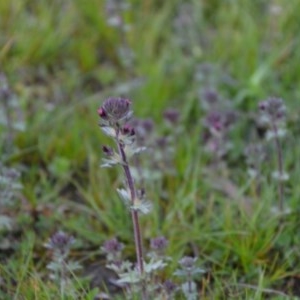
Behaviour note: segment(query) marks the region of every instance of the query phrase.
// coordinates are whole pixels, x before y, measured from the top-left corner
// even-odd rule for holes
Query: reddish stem
[[[144,272],[143,259],[142,238],[141,235],[138,212],[132,208],[131,213],[132,221],[133,223],[134,235],[136,254],[138,267],[140,275],[143,275]],[[130,169],[128,164],[126,155],[125,153],[123,144],[120,141],[118,137],[119,131],[116,132],[116,137],[118,149],[120,155],[123,163],[123,168],[127,182],[130,192],[131,200],[131,204],[134,205],[134,203],[136,196],[136,190],[134,184],[134,183]]]
[[[274,133],[274,138],[277,155],[278,170],[279,176],[278,180],[279,180],[278,184],[279,204],[279,208],[282,213],[283,210],[284,194],[283,175],[283,159],[282,150],[279,139],[278,134],[278,129],[275,122],[273,120],[272,125]]]

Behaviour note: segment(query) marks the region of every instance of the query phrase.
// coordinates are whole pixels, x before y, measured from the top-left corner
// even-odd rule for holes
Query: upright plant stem
[[[57,261],[61,264],[61,268],[60,273],[61,271],[60,278],[60,292],[62,300],[66,299],[65,298],[65,293],[66,277],[66,267],[64,259],[60,260],[62,261]]]
[[[187,280],[188,278],[188,290],[191,295],[192,291],[192,280],[190,272],[189,272],[188,276]]]
[[[143,275],[144,272],[143,259],[142,238],[141,235],[138,212],[135,210],[131,210],[131,214],[133,225],[136,254],[138,267],[140,275]],[[132,176],[127,160],[123,145],[119,140],[118,137],[118,132],[117,134],[117,144],[119,152],[120,155],[123,163],[123,167],[130,192],[131,200],[131,204],[134,205],[134,202],[136,198],[136,192],[133,179]]]
[[[142,238],[140,228],[138,212],[132,208],[131,213],[131,214],[134,232],[134,238],[135,244],[136,254],[138,269],[140,276],[143,277],[144,271],[143,261],[143,257]],[[130,192],[131,198],[131,204],[134,205],[134,203],[136,196],[136,192],[134,183],[131,172],[129,167],[124,149],[122,144],[117,138],[117,143],[119,152],[121,156],[123,163],[123,170],[124,168],[125,175]],[[143,280],[142,283],[142,299],[144,300],[148,300],[145,284]]]
[[[274,137],[277,155],[278,173],[279,173],[278,184],[279,205],[279,208],[282,213],[283,209],[284,195],[283,174],[283,159],[282,150],[279,139],[278,134],[278,129],[275,123],[273,121],[273,124],[272,124],[275,137]]]

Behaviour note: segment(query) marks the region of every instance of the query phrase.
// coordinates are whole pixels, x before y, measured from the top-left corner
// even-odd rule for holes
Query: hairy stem
[[[65,291],[66,279],[67,281],[66,276],[66,263],[63,258],[62,260],[58,262],[61,264],[60,277],[60,292],[62,300],[66,299],[65,298]]]
[[[192,291],[192,280],[190,272],[188,272],[188,279],[187,277],[188,281],[188,290],[191,295]]]
[[[131,214],[133,225],[136,254],[138,267],[140,275],[143,275],[144,272],[143,259],[142,238],[140,228],[138,212],[135,210],[131,210]],[[118,137],[118,131],[116,135],[118,150],[120,155],[123,163],[123,168],[130,193],[131,199],[131,204],[134,205],[134,202],[136,198],[136,191],[134,183],[130,169],[128,163],[123,144],[120,141]]]
[[[279,139],[278,134],[278,129],[275,122],[272,122],[272,125],[274,133],[274,138],[277,155],[278,173],[279,173],[278,184],[279,205],[279,208],[281,212],[283,211],[284,193],[283,175],[283,159],[282,150]]]

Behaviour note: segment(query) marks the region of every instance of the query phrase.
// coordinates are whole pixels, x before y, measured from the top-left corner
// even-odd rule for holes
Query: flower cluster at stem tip
[[[102,120],[102,121],[106,122],[112,126],[115,125],[119,126],[124,122],[128,121],[132,114],[132,112],[130,109],[131,102],[129,99],[123,98],[117,98],[111,97],[106,100],[105,100],[103,104],[98,110],[98,114]]]
[[[282,121],[285,116],[286,112],[286,108],[284,104],[282,99],[273,97],[270,97],[270,98],[266,100],[259,103],[259,109],[262,115],[265,117],[266,121],[268,120],[274,122]]]
[[[67,234],[62,231],[58,231],[50,237],[48,243],[45,244],[46,248],[54,250],[59,252],[63,255],[67,255],[71,247],[74,243],[75,241],[74,237]]]

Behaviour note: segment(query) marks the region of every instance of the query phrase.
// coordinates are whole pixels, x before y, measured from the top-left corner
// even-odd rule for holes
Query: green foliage
[[[300,131],[299,122],[300,41],[299,34],[300,2],[279,0],[270,1],[248,0],[179,1],[127,0],[130,6],[120,12],[123,27],[109,26],[105,0],[96,0],[12,0],[0,2],[0,63],[14,97],[12,108],[8,115],[1,97],[0,147],[1,151],[0,167],[15,168],[20,172],[22,187],[8,205],[5,196],[0,198],[1,220],[11,220],[0,234],[0,299],[60,299],[60,292],[48,278],[46,266],[51,259],[43,245],[55,231],[63,230],[75,236],[78,243],[70,253],[73,262],[78,260],[84,269],[73,276],[79,299],[92,299],[101,292],[114,293],[105,277],[106,273],[87,274],[92,264],[104,265],[99,249],[105,240],[117,236],[127,247],[123,250],[130,261],[134,254],[131,225],[127,212],[115,191],[122,183],[123,178],[117,168],[109,171],[101,169],[101,146],[108,142],[97,126],[97,109],[108,96],[125,96],[132,99],[135,117],[154,119],[153,142],[159,137],[169,136],[172,150],[166,155],[173,168],[167,168],[165,153],[152,143],[146,153],[138,156],[147,167],[145,185],[149,199],[153,200],[153,212],[141,221],[145,248],[152,236],[163,235],[169,240],[167,254],[174,259],[160,277],[168,280],[178,267],[178,261],[184,256],[197,256],[207,272],[194,279],[202,299],[291,299],[299,296],[299,238],[297,234],[300,190],[298,180],[300,174],[298,136]],[[265,132],[256,124],[257,102],[274,95],[283,98],[287,109],[287,136],[282,140],[284,167],[291,179],[285,184],[284,203],[291,210],[285,215],[276,214],[273,209],[277,204],[277,186],[271,175],[276,168],[276,153],[260,136]],[[205,147],[206,128],[203,121],[207,112],[200,104],[207,87],[216,89],[225,108],[237,112],[237,122],[227,136],[232,146],[219,162]],[[244,153],[246,145],[256,142],[262,143],[267,157],[261,164],[261,178],[249,179]],[[170,129],[164,124],[163,111],[170,106],[180,111],[180,128],[176,134],[173,124]],[[23,129],[9,128],[8,118],[15,124],[23,123]],[[102,276],[92,288],[89,283]],[[206,74],[205,66],[213,69]]]

